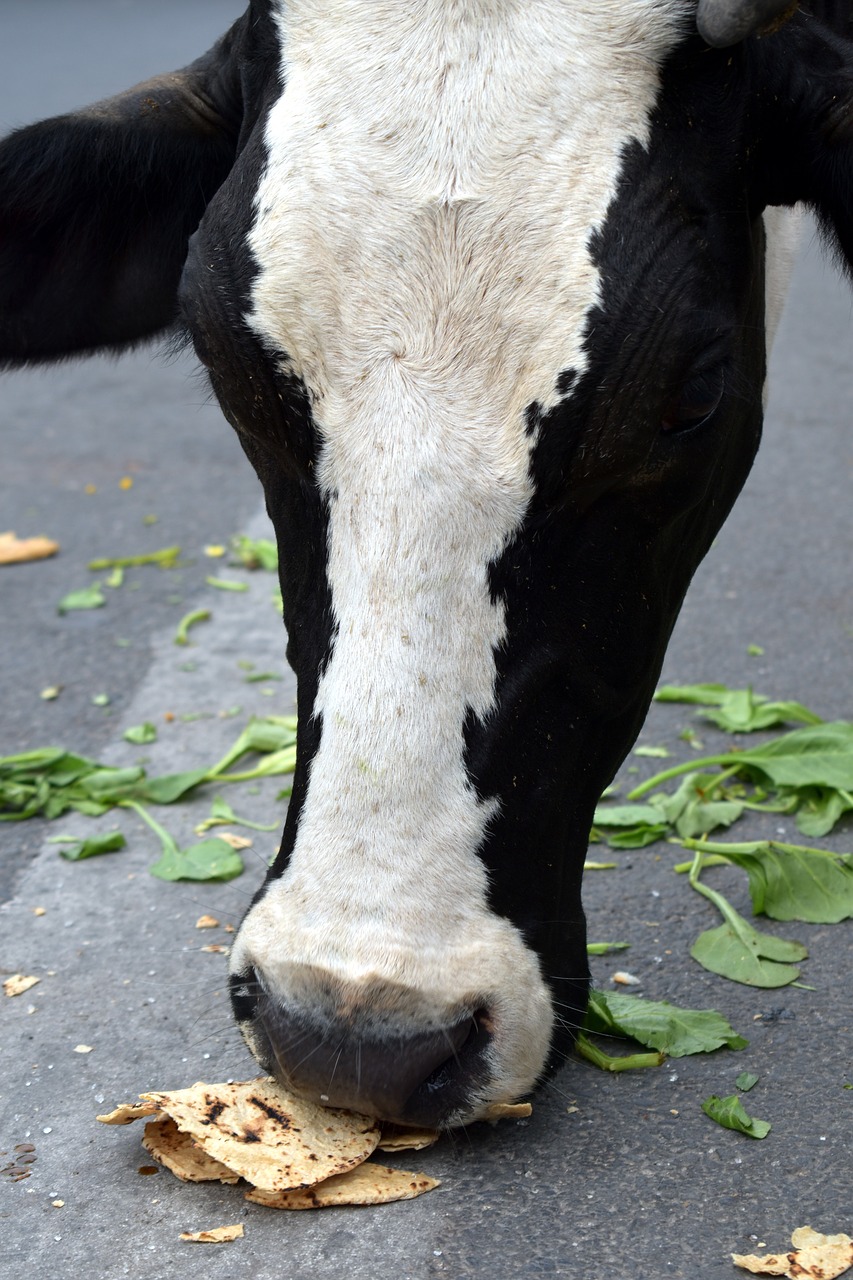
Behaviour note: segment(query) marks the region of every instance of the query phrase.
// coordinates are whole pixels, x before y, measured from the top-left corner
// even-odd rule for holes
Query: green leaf
[[[736,1078],[736,1087],[744,1092],[751,1090],[759,1080],[759,1076],[748,1072],[741,1072]]]
[[[720,705],[729,691],[728,687],[723,684],[715,683],[700,683],[698,684],[677,686],[673,685],[665,685],[660,687],[654,695],[654,700],[666,703],[683,703],[705,705]]]
[[[693,838],[707,834],[721,826],[728,827],[740,817],[744,810],[744,804],[738,801],[712,798],[725,778],[725,774],[709,774],[696,771],[688,773],[681,783],[676,792],[670,795],[659,793],[652,797],[650,803],[659,810],[682,838]]]
[[[853,917],[853,869],[824,851],[766,841],[757,843],[749,850],[728,850],[728,858],[747,872],[754,913],[782,921],[796,920],[814,923],[835,923]]]
[[[155,742],[158,736],[158,732],[156,726],[150,722],[144,722],[141,724],[130,727],[123,734],[124,739],[136,745],[146,745]]]
[[[799,793],[800,805],[795,818],[798,829],[805,835],[819,838],[829,833],[844,814],[853,810],[853,796],[848,789],[832,789],[821,787],[801,788]]]
[[[234,592],[246,592],[250,589],[247,583],[240,581],[223,579],[211,576],[207,576],[205,580],[208,585],[216,589]]]
[[[700,705],[706,708],[702,713],[703,718],[730,732],[751,732],[776,726],[791,721],[814,725],[822,723],[821,718],[796,701],[774,701],[753,692],[752,688],[734,690],[720,684],[698,684],[687,686],[662,686],[655,695],[656,701],[685,703]]]
[[[587,943],[587,953],[590,955],[603,955],[622,950],[628,949],[630,945],[628,942],[602,942],[598,943]]]
[[[664,746],[644,745],[646,746],[638,746],[634,748],[633,753],[635,756],[647,758],[668,758],[671,754],[669,750]]]
[[[95,609],[104,606],[106,601],[98,583],[88,587],[70,592],[64,596],[57,606],[57,611],[61,616],[69,612]]]
[[[693,1010],[680,1008],[667,1002],[657,1002],[622,993],[592,990],[583,1029],[591,1033],[628,1035],[645,1046],[659,1050],[671,1057],[681,1057],[715,1050],[724,1046],[736,1050],[745,1048],[748,1042],[738,1035],[722,1015],[714,1010]]]
[[[219,838],[212,837],[181,850],[177,847],[165,848],[161,857],[150,869],[151,874],[161,879],[173,881],[183,880],[202,881],[216,880],[225,881],[233,878],[243,871],[243,862],[236,850]]]
[[[661,820],[660,809],[651,804],[645,804],[598,805],[595,810],[593,824],[600,827],[633,827],[643,824],[659,825]]]
[[[278,555],[276,543],[268,539],[252,539],[244,535],[236,535],[232,541],[232,549],[239,562],[249,569],[262,569],[274,572],[278,570]]]
[[[208,770],[202,769],[142,779],[128,794],[128,798],[163,805],[171,804],[181,799],[195,787],[208,780]]]
[[[739,843],[685,840],[685,846],[701,852],[704,867],[725,862],[739,866],[747,872],[754,913],[763,914],[779,921],[800,920],[812,923],[835,923],[853,917],[853,866],[851,856],[824,849],[772,841],[759,841]]]
[[[722,1098],[712,1095],[702,1103],[702,1111],[722,1127],[743,1133],[755,1139],[761,1139],[767,1136],[771,1128],[770,1123],[749,1116],[743,1107],[737,1095]]]
[[[853,722],[835,721],[794,730],[757,747],[708,757],[682,765],[676,765],[648,779],[630,792],[627,799],[633,802],[670,779],[696,769],[719,765],[779,787],[827,787],[853,792]]]
[[[76,840],[70,846],[59,851],[64,860],[77,861],[118,851],[126,846],[125,836],[120,832],[113,832],[100,835],[96,835],[82,840]]]
[[[115,803],[145,777],[143,768],[137,767],[119,768],[101,767],[93,770],[78,781],[77,786],[84,796],[101,803]]]
[[[691,948],[690,955],[707,970],[742,984],[769,989],[787,985],[799,977],[800,971],[790,962],[805,959],[808,951],[801,944],[763,934],[756,930],[744,919],[732,910],[731,915],[737,917],[737,924],[730,919],[723,924],[700,934]]]

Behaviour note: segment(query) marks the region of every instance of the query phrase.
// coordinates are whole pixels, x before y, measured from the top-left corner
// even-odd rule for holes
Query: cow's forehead
[[[349,430],[361,404],[377,405],[374,377],[393,363],[424,396],[451,395],[461,423],[484,419],[491,439],[498,428],[516,439],[527,405],[556,403],[558,373],[568,367],[582,373],[585,319],[598,299],[598,274],[588,246],[615,193],[626,145],[647,140],[662,62],[684,28],[685,6],[660,0],[524,0],[430,0],[416,4],[301,0],[277,8],[284,90],[267,123],[268,163],[257,194],[252,246],[260,269],[253,291],[253,325],[268,347],[287,353],[289,367],[305,382],[317,406],[316,419],[330,444],[339,425]]]

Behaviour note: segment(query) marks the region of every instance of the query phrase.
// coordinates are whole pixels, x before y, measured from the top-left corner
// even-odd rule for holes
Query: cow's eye
[[[724,369],[722,365],[718,365],[692,377],[671,400],[662,415],[661,424],[663,432],[672,432],[700,425],[712,416],[722,399],[725,384]]]

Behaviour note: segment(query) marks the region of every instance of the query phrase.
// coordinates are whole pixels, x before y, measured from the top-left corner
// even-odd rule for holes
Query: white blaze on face
[[[321,446],[318,484],[330,503],[329,574],[337,633],[314,709],[324,722],[290,865],[246,919],[232,963],[235,971],[253,961],[282,998],[309,1000],[298,966],[317,966],[362,992],[385,981],[413,991],[411,1018],[444,1026],[471,1000],[488,1005],[495,1027],[493,1093],[513,1095],[530,1086],[546,1053],[553,1015],[537,962],[516,929],[488,910],[486,874],[477,853],[494,808],[478,801],[464,770],[463,724],[468,710],[485,719],[494,700],[495,650],[505,635],[504,609],[490,600],[487,569],[519,528],[531,495],[525,409],[533,402],[552,408],[561,369],[584,370],[584,322],[600,291],[588,244],[616,191],[624,146],[646,140],[662,61],[680,35],[685,6],[660,0],[288,0],[279,13],[284,91],[267,124],[268,164],[258,189],[251,245],[258,265],[249,324],[309,388]]]

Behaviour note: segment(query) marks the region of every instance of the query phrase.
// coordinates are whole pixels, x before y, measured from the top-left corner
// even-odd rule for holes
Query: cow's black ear
[[[210,200],[233,166],[242,114],[238,60],[241,35],[239,22],[209,53],[182,71],[158,77],[92,107],[17,130],[0,144],[0,367],[47,360],[106,347],[117,350],[168,329],[175,319],[177,290],[189,240]]]
[[[816,18],[800,12],[779,34],[755,43],[756,75],[759,91],[758,193],[763,203],[777,205],[809,204],[817,215],[824,232],[849,272],[853,275],[853,41],[837,34]],[[850,27],[849,16],[841,27],[846,32]]]

